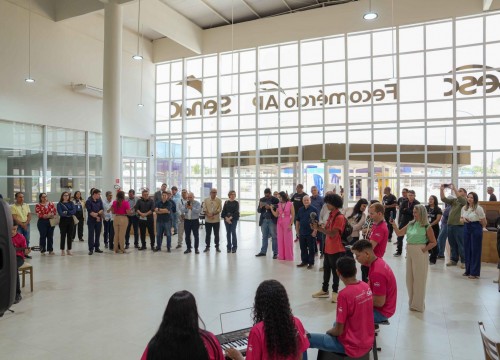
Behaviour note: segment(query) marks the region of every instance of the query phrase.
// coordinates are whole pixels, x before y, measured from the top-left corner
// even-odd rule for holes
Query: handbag
[[[60,217],[57,215],[54,217],[49,219],[49,220],[51,227],[55,227],[55,226],[59,225],[60,221]]]
[[[72,215],[73,221],[75,225],[79,223],[79,219],[74,215]]]

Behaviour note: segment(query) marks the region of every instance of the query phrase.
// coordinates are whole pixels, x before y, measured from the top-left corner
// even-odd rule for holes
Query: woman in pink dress
[[[293,241],[292,226],[294,222],[295,215],[293,205],[289,200],[286,192],[279,192],[280,198],[280,203],[278,204],[276,209],[271,208],[272,214],[278,218],[277,225],[278,260],[294,261],[293,250]]]

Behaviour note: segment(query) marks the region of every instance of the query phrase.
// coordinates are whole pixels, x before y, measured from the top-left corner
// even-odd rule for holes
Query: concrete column
[[[103,172],[102,191],[113,190],[117,178],[121,187],[122,185],[120,168],[121,156],[120,125],[121,117],[121,83],[122,39],[122,9],[116,0],[110,0],[105,3],[104,12],[105,12],[104,39],[103,80],[103,110],[102,123],[103,155],[102,160]]]

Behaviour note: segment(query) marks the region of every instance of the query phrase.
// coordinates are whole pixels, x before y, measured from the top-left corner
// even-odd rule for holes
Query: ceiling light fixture
[[[140,37],[140,24],[141,6],[141,0],[139,0],[138,3],[138,12],[137,31],[137,50],[136,54],[131,57],[135,60],[142,60],[143,58],[143,57],[140,53],[139,49]]]
[[[29,0],[28,5],[29,16],[28,23],[28,76],[29,77],[25,78],[25,82],[30,84],[36,82],[34,81],[36,80],[31,77],[31,0]]]
[[[363,15],[363,18],[366,20],[373,20],[377,18],[378,16],[378,14],[376,12],[372,11],[372,0],[369,0],[369,11]]]

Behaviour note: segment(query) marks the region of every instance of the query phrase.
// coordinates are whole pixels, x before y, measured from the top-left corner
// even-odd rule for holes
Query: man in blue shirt
[[[176,206],[174,202],[170,200],[171,192],[168,190],[162,192],[161,200],[155,203],[155,211],[157,215],[156,223],[157,231],[157,245],[153,252],[161,251],[162,239],[165,234],[167,238],[167,252],[171,252],[171,240],[172,232],[171,234],[172,222],[172,215],[176,213]]]
[[[311,201],[310,197],[306,195],[302,200],[304,206],[300,207],[295,217],[296,225],[296,233],[299,234],[299,241],[301,252],[301,263],[296,266],[299,267],[306,267],[309,269],[313,268],[314,264],[315,250],[315,239],[318,231],[312,229],[311,224],[315,221],[319,221],[319,211],[311,205]]]
[[[195,254],[200,254],[198,249],[199,245],[199,218],[201,210],[201,205],[199,201],[196,201],[193,193],[189,192],[187,196],[187,200],[185,204],[180,204],[180,211],[184,216],[184,222],[185,238],[187,249],[183,254],[187,254],[192,252],[191,237],[191,231],[194,237],[194,242]]]

